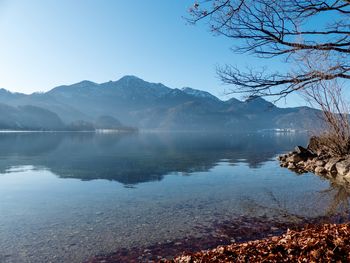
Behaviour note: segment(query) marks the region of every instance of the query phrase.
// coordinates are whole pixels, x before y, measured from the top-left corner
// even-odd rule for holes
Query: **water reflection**
[[[349,183],[343,181],[339,181],[331,178],[325,180],[329,180],[329,188],[321,191],[321,195],[327,196],[330,200],[329,204],[326,210],[325,216],[326,218],[335,217],[337,222],[347,222],[350,218],[350,209],[349,205],[350,193],[350,187]]]
[[[0,171],[4,172],[14,166],[32,165],[38,167],[44,167],[63,178],[78,178],[83,180],[102,179],[114,180],[127,185],[150,181],[160,180],[167,174],[173,172],[181,172],[185,175],[190,173],[209,170],[222,160],[226,160],[233,165],[242,162],[246,163],[252,168],[257,168],[277,154],[290,149],[290,145],[305,144],[307,138],[302,134],[287,136],[275,136],[271,134],[243,134],[185,133],[157,133],[121,134],[66,133],[32,133],[28,134],[0,134]]]
[[[272,160],[276,154],[290,150],[293,146],[306,143],[307,137],[301,134],[278,136],[270,134],[243,134],[167,133],[111,134],[105,135],[90,133],[36,133],[30,134],[0,134],[0,262],[82,262],[94,255],[112,253],[119,249],[125,257],[125,248],[132,252],[141,251],[163,244],[173,249],[168,256],[190,248],[203,249],[228,242],[233,238],[238,241],[263,237],[269,234],[277,234],[291,226],[312,221],[328,220],[333,217],[340,221],[347,217],[350,187],[335,180],[325,180],[312,174],[297,175],[287,169],[280,168],[276,160]],[[133,253],[136,259],[141,255]],[[183,245],[174,245],[179,242]]]

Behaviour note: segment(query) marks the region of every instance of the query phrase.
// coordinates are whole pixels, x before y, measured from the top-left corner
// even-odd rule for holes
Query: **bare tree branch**
[[[324,81],[329,81],[335,79],[350,79],[350,0],[284,0],[280,1],[274,0],[206,0],[196,3],[190,10],[188,21],[194,24],[207,19],[214,34],[222,35],[235,40],[237,45],[232,50],[238,53],[248,53],[263,58],[280,57],[291,63],[296,63],[305,56],[317,57],[326,53],[328,69],[317,65],[307,70],[300,68],[291,72],[282,72],[270,73],[265,70],[259,71],[250,70],[243,72],[239,69],[228,65],[217,69],[218,75],[224,83],[233,85],[233,92],[246,93],[263,96],[272,95],[285,96],[292,92],[310,87]]]

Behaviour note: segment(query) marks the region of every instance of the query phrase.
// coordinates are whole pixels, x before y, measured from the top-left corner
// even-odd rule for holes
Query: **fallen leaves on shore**
[[[168,262],[177,263],[233,262],[350,262],[350,224],[325,224],[323,225],[318,225],[299,231],[288,230],[284,235],[277,237],[277,236],[265,239],[243,243],[236,243],[226,246],[220,246],[215,249],[179,256]]]

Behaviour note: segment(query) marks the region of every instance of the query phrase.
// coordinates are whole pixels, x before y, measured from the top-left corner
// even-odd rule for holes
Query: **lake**
[[[164,133],[141,132],[137,134],[56,133],[16,133],[0,134],[0,262],[96,262],[106,256],[127,260],[133,257],[141,261],[148,258],[169,256],[182,250],[201,249],[233,241],[241,241],[280,232],[287,227],[309,220],[342,220],[348,217],[348,189],[309,173],[300,175],[279,166],[276,156],[293,148],[307,143],[307,136],[301,133],[289,134],[255,133],[248,134]]]

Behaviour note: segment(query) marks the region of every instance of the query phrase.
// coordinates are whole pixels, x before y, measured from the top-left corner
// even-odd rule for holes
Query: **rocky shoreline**
[[[332,156],[328,153],[322,149],[319,149],[312,136],[309,145],[305,148],[301,146],[297,146],[294,151],[278,156],[278,160],[280,161],[280,166],[285,167],[298,173],[303,173],[310,172],[329,178],[334,179],[341,183],[350,183],[350,156]]]

